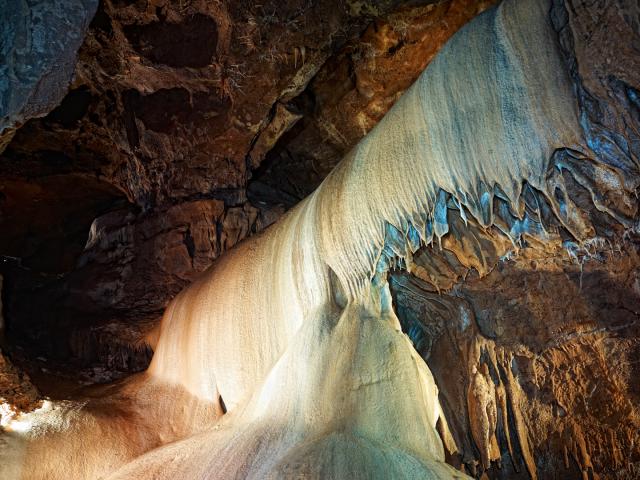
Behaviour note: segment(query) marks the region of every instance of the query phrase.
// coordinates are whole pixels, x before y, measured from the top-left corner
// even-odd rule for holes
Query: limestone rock
[[[46,1],[22,2],[9,0],[4,2],[0,10],[0,153],[4,150],[17,129],[31,118],[42,117],[58,105],[65,95],[74,73],[78,49],[83,42],[86,30],[98,4],[98,0],[73,0],[54,4]]]

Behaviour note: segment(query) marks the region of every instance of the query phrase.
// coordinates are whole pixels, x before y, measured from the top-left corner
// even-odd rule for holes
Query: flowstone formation
[[[227,249],[276,221],[292,203],[276,195],[247,196],[248,183],[271,185],[268,155],[286,134],[305,132],[293,152],[313,154],[313,160],[297,161],[296,172],[310,172],[298,200],[312,192],[328,172],[379,120],[455,31],[494,2],[483,0],[410,1],[270,0],[264,2],[143,0],[134,2],[105,0],[100,3],[79,50],[72,83],[63,101],[44,118],[32,119],[19,128],[0,158],[0,256],[0,271],[9,283],[5,300],[14,339],[34,357],[46,357],[48,370],[52,361],[74,359],[79,368],[108,370],[113,377],[145,369],[149,360],[137,352],[149,325],[158,322],[170,300]],[[327,138],[329,132],[342,132],[340,143]],[[60,15],[52,15],[50,25],[59,28]],[[79,22],[76,17],[66,16],[65,22]]]
[[[638,171],[636,133],[614,115],[596,124],[592,115],[599,100],[579,72],[568,27],[576,10],[542,0],[508,0],[474,20],[456,34],[377,126],[351,151],[314,192],[270,228],[231,249],[168,306],[160,328],[149,337],[155,352],[148,371],[117,384],[92,389],[83,402],[45,402],[37,411],[10,419],[1,439],[0,456],[7,478],[110,478],[463,478],[480,475],[507,453],[512,463],[504,472],[538,477],[539,465],[531,452],[538,446],[526,430],[525,389],[516,379],[526,367],[539,374],[534,385],[561,400],[550,406],[540,397],[542,425],[577,411],[582,416],[558,421],[558,442],[564,445],[567,470],[572,456],[584,478],[595,475],[593,457],[580,428],[598,429],[597,418],[574,403],[556,384],[546,385],[543,373],[554,383],[555,375],[544,368],[554,361],[520,349],[515,356],[504,337],[516,304],[505,303],[501,315],[475,315],[465,299],[477,297],[475,306],[495,307],[480,282],[524,281],[532,278],[514,270],[532,268],[557,272],[560,251],[581,262],[627,250],[636,236]],[[612,424],[622,419],[627,425],[619,440],[631,462],[638,457],[638,420],[631,402],[624,403],[621,379],[612,377],[604,387],[624,410],[601,416]],[[591,287],[593,267],[588,264],[577,280],[579,289]],[[623,101],[637,107],[637,91],[622,81]],[[494,267],[513,257],[528,244],[527,254],[505,270]],[[456,298],[437,295],[467,277]],[[593,368],[606,368],[600,349],[595,351]],[[422,357],[440,359],[433,376]],[[621,270],[632,272],[635,261],[631,251],[629,263],[619,261]],[[576,369],[586,398],[588,375]],[[442,360],[446,360],[453,378],[447,382]],[[521,340],[548,346],[543,338]],[[471,458],[473,449],[479,453],[477,465]]]

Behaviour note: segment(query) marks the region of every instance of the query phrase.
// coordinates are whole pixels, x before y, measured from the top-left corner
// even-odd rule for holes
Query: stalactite
[[[442,411],[433,377],[406,337],[393,310],[387,274],[398,266],[433,282],[441,267],[461,272],[476,269],[482,276],[524,240],[543,242],[568,236],[580,246],[598,236],[598,227],[571,197],[565,172],[591,194],[593,207],[630,229],[637,208],[621,165],[602,164],[585,142],[578,121],[578,110],[548,16],[549,4],[543,0],[509,0],[484,13],[455,35],[391,111],[325,180],[315,192],[264,233],[236,246],[172,301],[163,319],[149,371],[118,387],[99,391],[84,405],[60,405],[30,421],[39,426],[26,433],[8,432],[10,450],[0,452],[23,478],[95,478],[116,472],[110,479],[157,478],[464,478],[445,463],[444,448],[435,428]],[[508,359],[478,343],[466,355],[473,380],[466,395],[474,439],[485,468],[499,456],[495,437],[499,422],[509,432],[509,449],[518,449],[532,478],[537,470],[517,406],[518,386]],[[622,195],[626,211],[614,210],[611,195]]]

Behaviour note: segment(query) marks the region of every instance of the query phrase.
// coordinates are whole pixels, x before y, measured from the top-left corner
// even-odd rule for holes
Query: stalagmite
[[[504,235],[516,245],[524,234],[544,241],[559,228],[567,229],[579,243],[596,235],[586,215],[573,204],[564,183],[563,170],[591,192],[595,207],[624,223],[629,220],[609,208],[598,190],[624,184],[623,172],[597,162],[583,140],[571,86],[548,19],[549,4],[544,0],[508,0],[482,15],[458,32],[374,130],[344,159],[315,192],[264,233],[241,244],[220,259],[166,308],[149,371],[124,383],[92,392],[85,402],[50,405],[7,426],[0,447],[4,478],[52,479],[85,478],[136,479],[195,478],[462,478],[466,476],[445,464],[442,443],[435,428],[441,413],[436,385],[427,366],[413,348],[393,311],[386,273],[396,265],[429,273],[429,266],[417,266],[412,256],[427,244],[438,246],[454,235],[463,252],[457,260],[474,264],[480,270],[490,268],[481,258],[483,235]],[[474,433],[486,463],[495,458],[492,431]],[[486,422],[497,422],[496,405],[487,403]],[[465,230],[474,224],[474,238]],[[480,394],[478,384],[469,394]]]
[[[468,406],[470,417],[471,430],[474,440],[480,451],[483,467],[487,470],[490,466],[490,461],[499,460],[500,454],[495,436],[497,420],[496,395],[494,384],[490,378],[485,364],[483,364],[484,370],[480,373],[475,366],[473,368],[471,382],[468,393]]]

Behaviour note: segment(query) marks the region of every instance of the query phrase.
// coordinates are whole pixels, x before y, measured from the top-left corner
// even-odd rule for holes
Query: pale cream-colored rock
[[[477,18],[453,37],[419,79],[368,136],[342,162],[311,195],[270,229],[231,250],[174,300],[165,313],[151,365],[145,374],[81,406],[55,406],[52,412],[24,420],[34,424],[22,435],[14,430],[9,438],[22,445],[26,456],[16,460],[14,447],[12,465],[23,478],[97,478],[128,464],[110,478],[448,478],[465,476],[444,463],[444,450],[435,426],[442,412],[432,374],[402,332],[392,308],[386,272],[398,263],[412,269],[412,254],[419,246],[450,234],[446,206],[452,202],[482,225],[493,225],[493,202],[499,198],[517,212],[524,212],[521,196],[524,181],[546,196],[559,220],[580,233],[589,231],[568,201],[561,204],[554,194],[562,185],[556,177],[551,192],[547,174],[552,153],[562,146],[580,150],[580,134],[572,92],[547,19],[547,0],[510,0]],[[486,451],[486,461],[495,458],[492,427],[497,415],[492,392],[483,392],[483,376],[469,394],[482,398],[483,412],[474,440]],[[136,459],[142,452],[170,443]],[[521,235],[513,227],[507,236]]]
[[[500,458],[500,453],[495,435],[497,420],[496,394],[495,387],[484,364],[485,370],[479,371],[473,366],[471,381],[468,392],[467,401],[470,420],[471,432],[477,447],[480,451],[483,467],[487,470],[490,466],[490,462]]]

